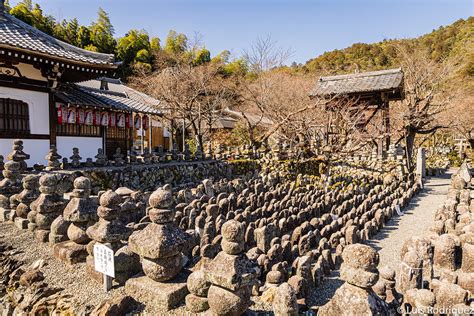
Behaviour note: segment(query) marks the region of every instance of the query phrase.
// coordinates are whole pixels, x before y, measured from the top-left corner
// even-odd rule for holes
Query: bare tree
[[[208,63],[198,66],[194,66],[188,63],[181,62],[171,67],[165,68],[145,77],[138,77],[134,79],[135,84],[142,90],[156,98],[162,101],[165,106],[162,110],[164,114],[165,119],[169,120],[171,129],[174,132],[179,128],[184,125],[184,130],[191,129],[198,144],[202,147],[205,134],[209,131],[209,128],[219,116],[222,108],[226,105],[226,101],[231,93],[226,87],[218,74],[219,70],[219,65]]]
[[[394,118],[393,122],[398,122],[399,133],[405,138],[408,160],[412,162],[416,136],[431,134],[442,128],[448,128],[449,126],[442,123],[439,118],[448,109],[455,94],[453,90],[448,88],[448,82],[456,70],[455,62],[451,61],[437,62],[431,59],[426,51],[405,46],[399,46],[398,51],[401,61],[401,65],[404,72],[405,90],[405,98],[402,102],[395,106],[392,117]]]

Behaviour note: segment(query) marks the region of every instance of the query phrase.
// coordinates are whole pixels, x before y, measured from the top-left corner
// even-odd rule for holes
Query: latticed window
[[[26,135],[30,134],[29,113],[28,104],[22,101],[13,99],[5,98],[0,98],[0,135],[9,136],[19,136]]]

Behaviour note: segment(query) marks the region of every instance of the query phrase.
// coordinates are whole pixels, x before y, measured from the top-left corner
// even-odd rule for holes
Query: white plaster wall
[[[69,160],[69,157],[72,156],[72,149],[75,147],[79,149],[79,154],[82,158],[81,161],[85,162],[87,158],[91,158],[95,160],[94,156],[97,155],[98,148],[102,148],[102,137],[85,137],[63,136],[57,136],[56,140],[58,153]]]
[[[20,100],[28,104],[29,106],[29,114],[30,130],[31,134],[49,135],[49,97],[48,93],[33,91],[4,87],[0,87],[0,98],[8,98]]]
[[[24,152],[30,155],[30,159],[26,161],[28,165],[28,167],[32,167],[35,163],[46,165],[47,161],[44,157],[47,155],[50,145],[49,139],[44,139],[39,140],[31,139],[23,139],[24,147]],[[0,155],[3,155],[5,159],[5,163],[7,160],[7,155],[12,151],[13,139],[0,139]]]

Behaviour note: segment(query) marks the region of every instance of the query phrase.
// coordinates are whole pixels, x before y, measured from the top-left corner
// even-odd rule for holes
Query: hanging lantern
[[[125,124],[126,128],[131,128],[131,116],[130,114],[126,114],[125,117]]]
[[[116,113],[114,112],[110,112],[109,119],[110,117],[109,126],[114,127],[116,126]]]
[[[78,125],[79,124],[84,124],[85,120],[85,111],[81,108],[79,108],[77,112]]]
[[[63,125],[63,113],[64,109],[62,105],[63,104],[58,103],[56,104],[57,112],[57,123],[61,125],[62,123]]]
[[[134,121],[134,125],[135,129],[139,130],[141,127],[141,120],[139,115],[135,115]]]
[[[110,116],[109,112],[105,111],[101,113],[101,125],[104,126],[108,126],[109,122],[109,118]]]
[[[96,126],[100,126],[101,124],[101,112],[98,110],[97,109],[94,113],[94,125]]]
[[[143,116],[143,129],[146,130],[148,129],[149,125],[149,117],[147,116]]]
[[[94,112],[91,110],[87,110],[85,111],[85,115],[84,124],[87,125],[93,125],[94,121]]]
[[[125,123],[126,119],[125,120],[125,115],[124,113],[121,113],[117,114],[117,126],[121,128],[125,127]]]
[[[76,114],[76,108],[70,107],[68,109],[67,119],[67,123],[71,124],[75,124],[77,119]]]

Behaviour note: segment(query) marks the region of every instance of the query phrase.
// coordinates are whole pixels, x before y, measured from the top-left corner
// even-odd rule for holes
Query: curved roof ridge
[[[17,48],[29,50],[35,52],[44,53],[53,57],[66,58],[75,61],[84,62],[92,64],[114,66],[115,58],[113,54],[108,54],[89,51],[85,49],[77,47],[71,44],[67,43],[47,34],[36,28],[7,13],[3,12],[0,16],[0,45],[5,45]]]

